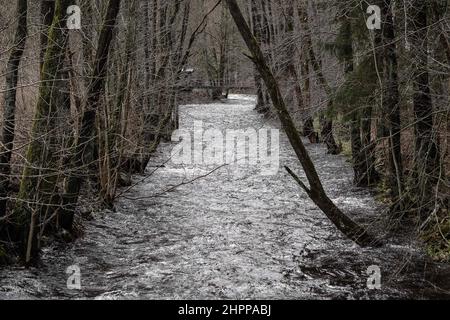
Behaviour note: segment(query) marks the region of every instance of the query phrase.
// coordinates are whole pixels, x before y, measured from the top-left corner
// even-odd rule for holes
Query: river
[[[153,157],[147,171],[149,177],[135,177],[136,186],[117,201],[117,210],[94,213],[95,220],[85,222],[85,235],[73,243],[65,245],[56,243],[43,249],[42,257],[43,267],[26,270],[20,267],[10,267],[0,271],[0,299],[56,298],[95,299],[368,299],[448,297],[448,291],[437,289],[440,279],[426,274],[434,274],[439,265],[429,264],[416,244],[393,238],[380,248],[360,248],[342,236],[285,171],[282,167],[288,165],[303,177],[302,171],[286,136],[280,133],[280,168],[276,174],[266,175],[256,166],[232,165],[221,167],[212,172],[210,167],[202,165],[182,166],[169,159],[175,143],[163,143]],[[383,208],[368,190],[356,188],[352,185],[352,169],[345,157],[327,155],[324,146],[306,144],[330,197],[347,213],[359,221],[366,222],[381,216]],[[277,122],[263,117],[254,111],[254,98],[233,94],[227,102],[180,106],[180,128],[191,129],[195,121],[202,121],[205,127],[220,129],[266,128],[277,129]],[[74,265],[80,270],[81,289],[68,289],[66,269]],[[381,273],[374,283],[371,271],[379,269]],[[377,283],[375,288],[367,285]]]

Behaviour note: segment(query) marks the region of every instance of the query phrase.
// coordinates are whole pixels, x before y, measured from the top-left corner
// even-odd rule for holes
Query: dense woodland
[[[304,170],[306,181],[287,166],[287,172],[342,233],[362,246],[383,245],[378,235],[369,233],[334,204],[327,195],[304,144],[323,143],[331,155],[345,154],[354,169],[354,186],[371,189],[387,209],[379,214],[393,234],[403,232],[422,241],[433,259],[450,260],[450,188],[449,184],[450,78],[449,3],[445,0],[374,0],[369,3],[382,9],[380,29],[368,29],[371,15],[366,1],[354,0],[327,1],[289,0],[18,0],[10,1],[0,0],[0,111],[1,117],[0,170],[0,262],[33,264],[48,239],[76,240],[87,211],[113,207],[119,191],[131,184],[131,175],[143,175],[153,153],[178,125],[178,106],[194,99],[214,100],[223,99],[229,85],[250,87],[257,98],[256,109],[262,116],[279,120]],[[201,81],[212,86],[207,95],[186,89],[187,85]],[[67,10],[72,4],[80,7],[81,29],[69,28],[75,13]]]

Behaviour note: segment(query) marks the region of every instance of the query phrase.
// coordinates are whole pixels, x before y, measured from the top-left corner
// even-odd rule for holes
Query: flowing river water
[[[443,266],[428,263],[416,245],[390,239],[382,248],[360,248],[342,236],[285,171],[282,166],[288,165],[302,177],[304,176],[286,136],[280,133],[280,168],[275,175],[263,175],[259,166],[232,165],[221,167],[212,172],[211,167],[178,165],[169,160],[174,143],[162,144],[152,159],[148,169],[149,178],[135,177],[136,186],[124,194],[118,201],[116,210],[94,213],[95,219],[86,222],[85,236],[70,244],[55,244],[44,249],[42,255],[43,267],[27,269],[12,267],[0,271],[0,299],[55,298],[112,299],[367,299],[447,297],[448,277],[436,276]],[[352,169],[344,156],[327,155],[324,146],[307,144],[308,148],[329,195],[344,211],[359,221],[369,221],[381,215],[383,210],[369,191],[352,187]],[[182,128],[192,128],[194,121],[202,121],[205,127],[220,129],[276,128],[278,123],[263,118],[253,110],[255,103],[252,97],[234,95],[226,102],[211,104],[189,105],[180,108],[180,123]],[[68,290],[66,269],[70,266],[78,266],[81,277],[81,290]],[[380,288],[368,289],[370,266],[376,266],[381,271]]]

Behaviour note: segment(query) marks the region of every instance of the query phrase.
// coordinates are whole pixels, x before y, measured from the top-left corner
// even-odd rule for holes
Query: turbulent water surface
[[[380,298],[424,298],[447,295],[424,280],[427,264],[418,251],[411,246],[388,243],[380,249],[361,249],[343,237],[283,170],[283,166],[288,165],[303,177],[302,171],[286,137],[280,134],[280,169],[276,175],[265,175],[259,166],[231,165],[222,167],[211,173],[214,168],[201,165],[177,165],[168,160],[175,143],[162,144],[147,171],[153,174],[146,179],[136,177],[137,186],[125,194],[118,202],[116,212],[107,211],[95,214],[95,220],[86,222],[85,236],[70,245],[54,245],[45,249],[42,256],[44,266],[38,269],[11,268],[0,271],[0,298],[26,298],[170,299],[255,298],[276,299],[357,299]],[[344,157],[327,155],[323,145],[307,145],[330,197],[343,209],[360,221],[367,221],[372,217],[379,216],[382,210],[369,192],[352,187],[352,170]],[[195,121],[202,121],[205,127],[221,129],[274,128],[274,124],[254,112],[254,98],[237,95],[222,103],[183,106],[181,110],[181,128],[191,129]],[[66,268],[73,265],[79,266],[81,273],[81,290],[68,290]],[[368,277],[367,271],[370,266],[378,266],[381,271],[381,289],[370,290],[367,285]]]

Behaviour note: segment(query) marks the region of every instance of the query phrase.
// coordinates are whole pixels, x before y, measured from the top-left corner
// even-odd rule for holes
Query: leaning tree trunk
[[[37,255],[38,249],[37,245],[38,219],[42,211],[51,206],[54,189],[57,175],[53,168],[52,157],[49,147],[53,144],[55,138],[53,130],[56,126],[60,97],[58,82],[59,72],[64,63],[68,34],[66,26],[66,10],[70,0],[58,0],[55,5],[55,12],[53,22],[48,34],[48,44],[41,73],[41,81],[38,100],[31,132],[31,141],[27,150],[26,165],[24,169],[17,201],[13,213],[14,223],[17,228],[16,233],[22,246],[21,254],[26,264]]]
[[[16,100],[19,66],[24,51],[27,34],[27,13],[28,11],[27,0],[17,0],[17,12],[18,22],[14,42],[14,46],[12,50],[7,64],[6,77],[6,85],[4,111],[3,117],[2,140],[0,151],[0,217],[6,214],[6,209],[9,184],[9,179],[11,168],[10,164],[15,133],[15,122]]]
[[[315,203],[327,216],[343,234],[360,245],[364,246],[375,242],[374,238],[368,234],[366,230],[357,224],[342,212],[331,200],[326,194],[314,165],[306,149],[287,109],[277,82],[272,72],[266,62],[263,54],[259,46],[241,12],[236,0],[226,0],[231,14],[241,35],[252,55],[252,59],[265,82],[282,125],[295,152],[303,168],[309,183],[309,188],[288,168],[286,168],[296,181]]]
[[[87,100],[78,135],[77,143],[71,164],[73,172],[68,178],[66,184],[66,193],[64,203],[67,210],[64,214],[60,225],[67,230],[72,230],[74,207],[78,201],[79,195],[83,181],[83,168],[86,168],[90,162],[87,155],[92,154],[92,150],[88,149],[93,147],[90,142],[93,137],[95,130],[96,113],[100,103],[100,100],[104,90],[104,84],[107,71],[109,53],[116,21],[120,8],[121,0],[110,0],[107,10],[103,26],[99,37],[96,56],[94,62],[94,69],[88,89],[88,93]]]

